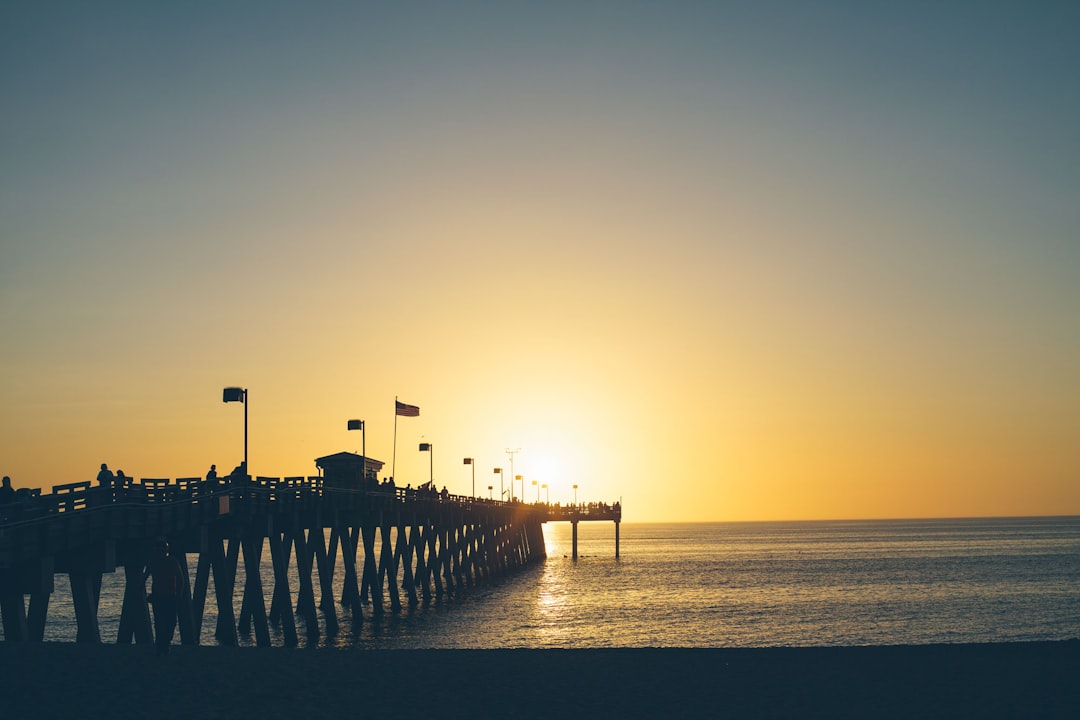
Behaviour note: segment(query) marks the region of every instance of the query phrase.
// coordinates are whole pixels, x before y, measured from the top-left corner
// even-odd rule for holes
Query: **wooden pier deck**
[[[304,622],[309,636],[337,632],[337,606],[362,623],[361,602],[368,602],[374,615],[452,595],[460,588],[482,583],[547,557],[540,524],[554,520],[573,523],[574,554],[577,558],[577,524],[582,521],[614,521],[617,554],[621,505],[598,503],[567,506],[498,501],[374,485],[361,489],[327,487],[322,477],[249,477],[236,480],[144,479],[111,489],[84,482],[55,486],[52,492],[0,507],[0,603],[5,639],[42,641],[56,572],[68,574],[76,618],[78,642],[101,642],[97,614],[103,573],[124,572],[125,586],[117,643],[153,643],[144,572],[156,545],[167,540],[186,571],[188,556],[197,556],[195,577],[184,577],[177,606],[181,643],[198,644],[212,574],[217,612],[216,639],[223,645],[237,645],[239,630],[254,629],[257,645],[270,645],[268,622],[279,622],[287,645],[296,645],[296,621]],[[267,545],[273,565],[271,604],[266,608],[260,564]],[[334,575],[344,572],[342,596],[335,598]],[[234,588],[241,562],[245,579],[243,589]],[[242,595],[240,616],[234,612],[234,595]],[[299,587],[290,584],[290,565],[294,565]]]

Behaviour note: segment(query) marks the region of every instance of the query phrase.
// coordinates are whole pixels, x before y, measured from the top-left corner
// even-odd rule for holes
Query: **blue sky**
[[[1080,405],[1080,142],[1080,8],[1071,3],[284,3],[59,3],[7,3],[0,12],[0,337],[4,337],[0,458],[18,486],[73,482],[108,458],[136,476],[190,475],[234,461],[235,417],[215,401],[222,385],[252,385],[254,442],[272,475],[314,472],[311,459],[343,448],[342,419],[388,407],[394,394],[425,409],[398,447],[401,476],[427,469],[412,448],[421,435],[440,446],[441,475],[461,483],[460,455],[499,460],[504,447],[525,447],[520,462],[559,485],[590,481],[600,497],[627,495],[662,520],[1080,512],[1074,437]],[[690,515],[650,479],[674,476],[703,494]],[[370,424],[369,453],[382,459],[394,452],[389,418]]]

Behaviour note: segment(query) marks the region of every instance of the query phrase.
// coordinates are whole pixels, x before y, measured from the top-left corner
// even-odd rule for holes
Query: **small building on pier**
[[[349,452],[340,452],[316,459],[315,463],[324,479],[324,486],[351,489],[358,489],[378,483],[378,475],[384,465],[382,461]],[[361,482],[366,477],[367,482]]]

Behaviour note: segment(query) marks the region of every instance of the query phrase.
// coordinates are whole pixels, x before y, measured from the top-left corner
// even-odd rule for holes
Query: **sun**
[[[529,475],[526,480],[537,480],[546,483],[556,480],[557,468],[561,467],[561,463],[556,460],[550,452],[543,452],[534,457],[529,458],[529,463],[528,465]]]

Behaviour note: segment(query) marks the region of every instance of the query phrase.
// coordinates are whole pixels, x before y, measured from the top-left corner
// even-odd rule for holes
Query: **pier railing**
[[[0,506],[0,525],[9,526],[48,519],[62,514],[119,505],[198,504],[226,496],[234,499],[227,507],[244,500],[258,508],[267,503],[288,502],[303,505],[305,501],[329,496],[348,497],[392,498],[401,503],[424,502],[451,503],[463,508],[482,507],[523,507],[532,509],[545,521],[606,520],[617,521],[621,519],[621,505],[594,502],[568,505],[544,503],[525,503],[454,494],[443,494],[428,490],[378,485],[361,488],[327,487],[322,476],[296,476],[276,477],[257,476],[244,478],[221,478],[213,480],[198,478],[156,478],[128,479],[114,486],[94,486],[89,480],[53,486],[51,493],[27,492],[14,502]]]
[[[20,561],[71,549],[85,543],[103,539],[122,540],[170,535],[223,520],[283,515],[319,515],[329,519],[332,513],[356,513],[375,507],[383,511],[406,509],[423,512],[454,508],[466,513],[487,509],[502,509],[538,523],[565,521],[574,524],[575,550],[578,521],[614,521],[616,525],[616,556],[618,552],[618,524],[621,520],[621,505],[595,502],[570,505],[505,501],[374,484],[362,489],[327,486],[322,476],[255,477],[208,480],[181,477],[174,482],[161,478],[130,479],[113,486],[95,486],[85,481],[54,486],[51,493],[34,495],[0,507],[0,570]],[[329,520],[307,520],[306,526],[327,525]]]

